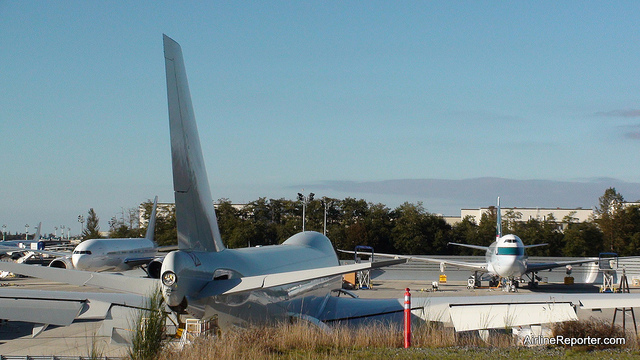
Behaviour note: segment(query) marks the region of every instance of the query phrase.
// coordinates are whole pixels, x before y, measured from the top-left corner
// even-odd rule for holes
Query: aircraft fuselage
[[[133,267],[126,264],[125,260],[135,258],[143,258],[152,257],[156,254],[157,250],[153,241],[145,238],[138,239],[93,239],[87,240],[79,244],[74,250],[71,259],[74,269],[88,271],[130,270]]]
[[[515,235],[509,234],[498,239],[490,245],[486,252],[485,256],[489,272],[504,278],[519,278],[526,273],[527,265],[527,258],[524,246],[520,238]]]
[[[235,249],[228,249],[218,252],[206,252],[178,250],[168,254],[162,263],[161,278],[164,280],[168,273],[174,273],[174,283],[169,286],[163,281],[162,292],[166,303],[173,308],[181,307],[196,317],[205,318],[215,314],[232,317],[236,316],[243,321],[259,317],[264,319],[277,318],[289,312],[301,312],[300,303],[292,301],[298,297],[314,295],[324,296],[332,290],[341,288],[341,276],[336,276],[246,292],[241,294],[200,297],[189,296],[188,294],[197,294],[212,280],[221,280],[238,279],[238,283],[243,278],[339,265],[338,259],[328,238],[319,233],[310,231],[296,234],[280,245]]]

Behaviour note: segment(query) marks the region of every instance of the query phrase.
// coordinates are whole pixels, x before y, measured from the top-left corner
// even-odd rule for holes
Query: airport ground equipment
[[[631,314],[632,319],[635,333],[636,337],[638,336],[637,324],[635,319],[635,315],[633,307],[624,307],[620,308],[615,308],[612,323],[612,328],[615,324],[616,320],[616,316],[618,312],[621,312],[622,320],[622,326],[626,334],[626,323],[627,311]],[[626,270],[623,266],[623,272],[620,281],[619,288],[620,292],[625,293],[630,293],[630,290],[626,274]]]
[[[609,293],[616,292],[615,285],[615,278],[618,266],[618,255],[615,253],[600,253],[598,263],[599,269],[603,274],[603,284],[601,287],[600,291]]]
[[[364,270],[356,273],[357,287],[359,289],[371,289],[371,283],[370,270]],[[359,245],[355,247],[354,254],[356,264],[357,263],[361,263],[362,259],[358,256],[359,252],[363,255],[366,250],[366,255],[369,256],[369,262],[374,262],[374,251],[373,247],[367,246]]]

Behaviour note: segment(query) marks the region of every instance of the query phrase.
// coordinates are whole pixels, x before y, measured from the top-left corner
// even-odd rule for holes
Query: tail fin
[[[170,126],[174,187],[176,207],[176,217],[179,249],[184,250],[211,251],[220,251],[224,249],[218,226],[203,157],[188,84],[187,77],[180,45],[164,34],[163,38],[166,73],[169,118]]]
[[[40,239],[41,235],[41,228],[42,222],[40,222],[37,227],[37,230],[35,234],[33,239],[34,241],[38,241]]]
[[[154,233],[155,229],[156,219],[157,206],[158,196],[156,196],[152,207],[151,216],[150,214],[147,230],[144,238],[154,241]]]
[[[496,238],[498,239],[502,237],[502,231],[501,216],[500,197],[498,197],[497,200],[497,219],[496,234]]]

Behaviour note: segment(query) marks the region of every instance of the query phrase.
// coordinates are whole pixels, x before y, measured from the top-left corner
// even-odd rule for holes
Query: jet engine
[[[74,269],[74,267],[72,263],[70,258],[64,257],[59,257],[50,262],[49,267],[52,267],[66,269]]]
[[[150,262],[147,266],[147,273],[150,278],[159,279],[161,274],[161,270],[163,261],[163,258],[156,258]]]

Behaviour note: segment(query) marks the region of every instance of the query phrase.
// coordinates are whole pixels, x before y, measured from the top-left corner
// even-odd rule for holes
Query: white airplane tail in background
[[[501,214],[500,197],[498,197],[497,200],[497,220],[496,235],[496,239],[500,239],[502,236],[502,229],[501,218]]]
[[[184,64],[182,52],[180,45],[164,34],[163,39],[166,68],[167,88],[172,153],[173,175],[176,209],[176,217],[179,249],[214,252],[225,250],[221,237],[217,222],[207,174],[205,167]]]
[[[145,236],[146,239],[153,241],[154,241],[155,244],[154,238],[154,234],[156,222],[157,205],[158,197],[157,195],[154,200],[154,201],[148,224],[147,230]]]

